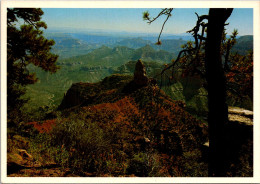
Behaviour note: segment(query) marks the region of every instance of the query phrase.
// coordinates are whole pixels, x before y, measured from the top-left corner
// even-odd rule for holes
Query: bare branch
[[[160,37],[164,28],[165,24],[168,20],[171,15],[172,14],[168,14],[168,15],[162,26],[160,33],[158,37],[158,39],[157,43],[160,43]],[[172,11],[172,10],[171,9],[171,11]]]
[[[199,50],[202,44],[202,40],[205,40],[204,35],[206,24],[203,22],[201,22],[209,17],[206,15],[200,16],[198,16],[197,12],[196,14],[198,18],[196,25],[192,30],[186,32],[191,33],[193,33],[192,34],[195,40],[195,47],[190,49],[185,49],[179,52],[179,53],[176,60],[171,64],[169,65],[160,72],[161,73],[155,76],[162,75],[166,72],[165,71],[175,67],[176,63],[178,63],[182,55],[183,54],[188,53],[192,53],[190,52],[196,51],[196,55],[195,56],[192,60],[191,63],[198,57]],[[201,35],[198,35],[198,33],[201,26],[202,28]],[[167,18],[166,21],[168,20]],[[199,41],[200,39],[200,43]]]
[[[150,24],[156,20],[162,15],[166,15],[170,14],[173,9],[174,8],[171,8],[167,9],[169,8],[166,8],[162,9],[162,10],[156,17],[151,19],[148,17],[147,18],[148,22],[146,23]]]

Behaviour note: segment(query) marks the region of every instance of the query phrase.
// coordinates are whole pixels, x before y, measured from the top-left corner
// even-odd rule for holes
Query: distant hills
[[[136,49],[137,48],[144,47],[146,45],[151,45],[152,43],[151,41],[142,39],[143,38],[137,37],[139,38],[131,38],[122,40],[116,43],[119,46],[125,46],[127,47]]]
[[[128,39],[125,39],[121,41],[116,43],[118,45],[136,49],[137,48],[143,47],[147,45],[149,45],[156,50],[162,50],[173,53],[176,55],[178,54],[178,53],[181,49],[181,45],[183,45],[188,42],[187,41],[180,39],[170,39],[162,40],[162,45],[156,45],[155,43],[156,39],[152,40],[154,41],[146,40],[145,40],[141,38],[132,38]]]
[[[105,46],[103,46],[85,55],[82,55],[69,58],[65,59],[59,60],[59,64],[61,65],[65,65],[69,66],[74,65],[87,66],[89,67],[94,66],[113,67],[117,67],[131,60],[136,60],[141,59],[144,61],[155,61],[159,63],[169,63],[174,56],[174,54],[161,50],[158,51],[153,48],[149,45],[144,46],[138,49],[134,49],[123,46],[119,46],[112,48]]]
[[[62,59],[81,55],[85,55],[90,52],[94,50],[103,46],[107,47],[112,48],[119,46],[127,47],[134,49],[138,49],[148,45],[158,51],[162,50],[173,53],[176,57],[181,49],[181,46],[185,44],[189,40],[193,40],[193,38],[187,34],[183,35],[169,35],[162,37],[162,45],[155,45],[157,40],[157,36],[137,34],[135,36],[122,34],[116,35],[103,34],[77,33],[67,33],[53,32],[49,32],[44,34],[48,39],[53,39],[56,43],[54,47],[53,52],[59,55],[61,60]],[[254,36],[250,35],[238,37],[236,45],[232,49],[233,52],[237,52],[244,55],[246,54],[248,50],[253,50],[253,37]]]
[[[61,33],[62,34],[54,33],[49,33],[45,35],[48,39],[52,39],[55,41],[55,45],[53,49],[53,52],[59,55],[61,60],[62,59],[77,56],[84,55],[94,50],[104,46],[111,48],[121,46],[130,48],[134,49],[138,49],[148,45],[157,51],[162,50],[173,53],[174,53],[176,56],[181,49],[181,45],[185,44],[187,42],[181,39],[177,40],[162,40],[163,44],[159,46],[155,45],[156,39],[154,37],[153,41],[142,39],[144,38],[117,38],[105,36],[96,36],[92,35],[90,36],[84,35],[86,36],[77,35],[75,38],[73,34],[69,34]],[[97,40],[94,39],[97,37]]]
[[[56,54],[58,54],[60,59],[67,58],[71,57],[85,54],[98,48],[101,45],[91,44],[90,44],[82,40],[75,38],[73,38],[71,34],[65,33],[45,33],[45,36],[49,39],[53,39],[55,42],[55,44],[53,48],[53,52]]]
[[[102,46],[86,54],[82,55],[75,56],[68,58],[60,58],[57,63],[62,67],[58,72],[52,75],[39,69],[36,67],[30,66],[30,72],[36,72],[39,80],[36,84],[27,86],[27,95],[24,97],[30,97],[30,100],[26,108],[35,108],[41,106],[46,106],[50,107],[55,106],[60,103],[62,99],[64,94],[73,83],[78,82],[97,82],[106,77],[116,72],[118,67],[122,66],[129,61],[135,61],[141,58],[143,61],[147,61],[157,63],[159,65],[170,62],[174,55],[166,51],[158,51],[154,49],[149,45],[143,47],[138,49],[134,49],[123,46],[119,46],[112,48],[106,46]],[[60,37],[60,41],[57,43],[61,43],[65,37],[65,36]],[[75,43],[78,47],[79,42],[73,41],[69,43]]]
[[[56,43],[52,51],[59,55],[58,65],[62,66],[58,72],[52,75],[41,70],[36,67],[30,66],[30,72],[36,72],[39,80],[36,84],[27,86],[27,94],[24,96],[31,98],[28,104],[28,108],[37,108],[41,106],[46,106],[50,107],[55,106],[61,102],[63,95],[74,82],[97,82],[110,75],[115,73],[128,74],[133,74],[135,63],[138,59],[141,59],[147,67],[147,72],[151,77],[160,72],[163,66],[163,64],[171,62],[172,59],[175,58],[181,48],[180,46],[186,43],[186,41],[181,39],[170,39],[162,40],[162,45],[159,46],[154,44],[151,40],[139,37],[135,38],[120,37],[117,41],[112,41],[115,37],[109,41],[109,39],[105,40],[100,39],[95,44],[90,35],[89,42],[80,39],[80,37],[76,38],[70,33],[55,33],[46,33],[46,37],[50,39],[54,39]],[[253,49],[253,36],[242,36],[237,39],[237,44],[233,47],[232,52],[237,52],[241,54],[246,54],[248,50]],[[183,89],[183,86],[190,86],[191,84],[187,85],[180,81],[181,82],[166,89],[167,93],[168,94],[182,100],[193,95],[182,93],[184,91],[191,91],[188,89]]]
[[[242,36],[237,39],[237,43],[233,46],[232,51],[232,52],[236,52],[242,55],[246,55],[249,50],[253,50],[253,36],[251,35],[245,35],[247,36]]]

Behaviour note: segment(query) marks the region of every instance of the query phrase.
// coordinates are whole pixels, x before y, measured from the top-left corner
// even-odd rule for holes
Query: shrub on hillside
[[[110,147],[111,143],[109,139],[102,129],[98,126],[96,122],[91,122],[87,119],[85,120],[78,117],[79,116],[75,114],[68,117],[70,118],[60,120],[56,127],[52,130],[51,134],[52,140],[52,144],[60,146],[60,156],[64,152],[68,153],[66,158],[65,156],[62,161],[64,162],[66,167],[70,167],[76,172],[84,171],[93,172],[97,172],[104,169],[103,155],[110,151]]]
[[[180,101],[175,101],[171,99],[162,91],[157,86],[151,85],[137,89],[128,93],[124,93],[117,88],[119,84],[123,90],[128,83],[128,77],[123,77],[119,75],[114,75],[103,80],[104,83],[114,83],[114,90],[110,85],[109,89],[103,88],[99,91],[92,103],[82,105],[76,108],[66,110],[66,115],[58,120],[55,127],[51,133],[52,141],[53,146],[58,146],[59,150],[56,157],[58,162],[63,163],[64,166],[72,168],[76,172],[83,175],[87,172],[91,172],[96,176],[108,175],[115,176],[135,175],[136,176],[184,176],[185,158],[184,153],[189,152],[197,148],[204,143],[206,137],[203,133],[203,127],[201,123],[184,110],[185,104]],[[79,84],[77,87],[82,87],[80,92],[87,93],[90,85]],[[98,84],[91,84],[96,87]],[[191,168],[196,167],[194,164]],[[197,160],[199,158],[193,157]]]

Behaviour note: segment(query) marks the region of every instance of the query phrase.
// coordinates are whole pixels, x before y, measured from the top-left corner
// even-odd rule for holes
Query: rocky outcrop
[[[132,76],[128,75],[112,74],[114,75],[109,76],[105,78],[100,82],[96,83],[85,83],[81,82],[72,84],[72,85],[65,95],[59,107],[59,111],[60,110],[71,108],[77,106],[85,106],[89,105],[93,103],[99,103],[103,102],[108,95],[106,94],[115,93],[121,93],[124,86],[132,80]]]
[[[157,83],[155,79],[149,78],[147,77],[145,67],[142,61],[138,60],[135,66],[134,80],[131,75],[114,74],[108,77],[104,78],[101,82],[95,83],[85,83],[81,82],[72,84],[72,85],[65,95],[58,109],[61,110],[71,108],[77,106],[84,106],[92,104],[93,102],[98,103],[96,102],[105,97],[107,92],[110,93],[112,89],[118,93],[131,93],[136,90],[143,87],[147,86],[148,84],[155,85]]]
[[[7,170],[8,174],[13,173],[19,171],[19,170],[32,165],[33,161],[34,160],[32,155],[28,153],[26,149],[30,148],[29,147],[29,141],[25,138],[18,135],[15,135],[11,137],[8,137],[7,159]]]
[[[59,107],[60,111],[62,109],[70,108],[75,106],[80,105],[84,102],[88,101],[89,100],[91,101],[95,95],[97,93],[92,90],[88,90],[91,88],[92,89],[96,89],[96,87],[94,84],[88,83],[84,83],[80,82],[78,83],[74,83],[64,96],[64,97]]]
[[[17,135],[12,136],[8,135],[7,146],[7,175],[11,177],[20,176],[28,176],[28,173],[32,172],[31,176],[38,176],[37,172],[40,173],[40,171],[44,169],[45,171],[50,168],[55,167],[58,165],[52,160],[46,160],[46,157],[43,158],[42,156],[33,151],[34,156],[33,154],[29,152],[33,150],[29,148],[32,146],[32,145],[28,138]],[[41,176],[51,176],[46,174],[45,175],[41,174]]]
[[[148,84],[148,80],[149,81],[147,76],[146,75],[145,67],[141,60],[139,59],[136,64],[135,66],[134,79],[134,83],[139,86],[145,86]]]

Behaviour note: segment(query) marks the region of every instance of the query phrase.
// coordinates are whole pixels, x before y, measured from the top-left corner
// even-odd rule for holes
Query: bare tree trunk
[[[209,176],[226,176],[226,167],[227,159],[226,161],[225,136],[225,125],[228,121],[228,110],[226,102],[226,81],[223,68],[220,51],[221,47],[222,34],[224,29],[225,23],[228,18],[231,14],[233,9],[210,9],[209,11],[208,26],[206,44],[206,76],[208,87],[208,102],[209,114],[208,118],[209,128]]]

